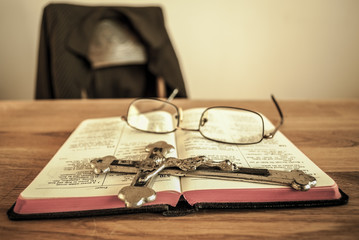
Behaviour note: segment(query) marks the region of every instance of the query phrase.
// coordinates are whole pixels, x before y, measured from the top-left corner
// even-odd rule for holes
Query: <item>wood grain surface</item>
[[[337,182],[340,187],[350,197],[348,205],[330,207],[283,209],[219,210],[206,210],[179,217],[166,217],[159,214],[147,213],[97,217],[49,220],[13,221],[8,220],[6,212],[12,205],[22,190],[32,181],[80,122],[88,118],[119,116],[125,114],[131,99],[120,100],[68,100],[46,101],[0,101],[0,239],[182,239],[351,239],[359,239],[359,100],[297,101],[279,101],[285,117],[285,122],[281,130],[292,142]],[[274,123],[279,120],[274,105],[269,101],[207,101],[178,99],[173,102],[183,108],[204,106],[225,105],[248,108],[263,113]]]

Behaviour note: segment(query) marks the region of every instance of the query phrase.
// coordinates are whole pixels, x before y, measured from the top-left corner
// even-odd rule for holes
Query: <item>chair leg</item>
[[[162,98],[166,98],[166,89],[165,82],[163,78],[164,77],[158,77],[157,80],[157,97]]]

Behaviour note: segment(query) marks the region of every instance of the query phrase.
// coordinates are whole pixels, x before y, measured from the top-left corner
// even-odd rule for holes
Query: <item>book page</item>
[[[228,159],[235,163],[237,166],[255,168],[260,168],[291,171],[290,170],[298,169],[317,178],[317,186],[331,186],[335,183],[329,176],[320,169],[280,132],[278,132],[273,139],[265,139],[260,143],[249,145],[237,145],[218,143],[204,138],[199,132],[187,131],[177,131],[176,138],[179,158],[183,158],[204,155],[213,160],[220,161]],[[288,187],[277,185],[245,182],[243,181],[234,181],[207,179],[200,178],[182,177],[181,182],[183,192],[191,190],[210,189],[229,189],[252,188],[271,188]],[[189,109],[184,112],[184,117],[181,126],[191,128],[198,128],[200,116],[204,109]],[[263,115],[266,132],[275,128]]]
[[[111,173],[95,175],[92,170],[89,163],[91,159],[112,155],[120,159],[143,160],[146,156],[145,147],[149,144],[158,141],[165,141],[175,146],[175,141],[174,134],[152,134],[140,132],[129,127],[125,121],[115,117],[115,118],[92,119],[83,121],[67,140],[47,165],[27,188],[22,192],[21,196],[26,199],[56,198],[75,197],[85,197],[117,195],[121,188],[131,183],[134,175],[127,175],[115,173]],[[170,190],[180,192],[180,182],[178,177],[158,176],[152,188],[157,192]],[[175,151],[168,156],[177,157]]]

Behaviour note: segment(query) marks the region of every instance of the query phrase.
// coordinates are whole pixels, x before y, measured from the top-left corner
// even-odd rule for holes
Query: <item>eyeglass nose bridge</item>
[[[195,128],[192,128],[182,127],[181,124],[183,121],[183,110],[182,108],[178,108],[179,116],[180,116],[179,118],[178,125],[176,129],[182,130],[185,131],[200,131],[200,128],[199,127]]]
[[[178,107],[178,109],[179,119],[178,116],[175,116],[175,117],[178,121],[178,126],[177,124],[176,130],[189,131],[198,132],[200,131],[200,127],[194,128],[192,128],[182,127],[181,124],[183,121],[183,109],[180,107]]]
[[[178,107],[177,112],[177,114],[173,117],[177,120],[177,124],[176,129],[182,129],[181,127],[181,123],[183,120],[183,111],[181,107]]]

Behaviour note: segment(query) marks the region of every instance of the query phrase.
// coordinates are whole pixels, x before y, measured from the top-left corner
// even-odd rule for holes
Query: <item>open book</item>
[[[179,130],[174,133],[164,134],[153,134],[141,132],[130,127],[119,117],[109,118],[91,119],[83,121],[29,186],[21,193],[11,211],[10,218],[25,216],[39,216],[49,214],[54,217],[58,212],[62,217],[72,213],[81,212],[89,215],[95,211],[100,214],[110,210],[120,211],[125,208],[124,202],[118,199],[117,194],[122,187],[130,185],[133,175],[127,175],[115,173],[108,173],[101,175],[95,175],[89,164],[91,159],[111,155],[121,159],[140,160],[146,157],[145,147],[149,144],[159,141],[164,141],[176,147],[176,151],[169,156],[183,158],[204,155],[210,159],[219,161],[229,159],[238,166],[244,167],[288,170],[299,169],[317,178],[317,186],[307,191],[297,191],[287,186],[247,182],[160,175],[156,177],[153,187],[157,194],[156,200],[136,210],[146,209],[151,212],[151,206],[161,210],[176,207],[180,199],[186,201],[188,205],[200,208],[217,206],[221,208],[226,207],[297,206],[322,205],[335,205],[344,203],[343,196],[336,183],[297,148],[279,131],[273,139],[266,139],[257,144],[240,146],[213,142],[202,137],[199,132],[183,131]],[[184,112],[184,126],[196,124],[203,109],[189,109]],[[265,129],[269,130],[274,127],[265,117]]]

